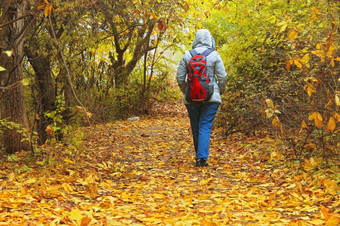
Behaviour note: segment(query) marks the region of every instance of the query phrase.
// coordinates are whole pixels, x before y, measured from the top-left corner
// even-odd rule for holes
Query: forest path
[[[339,221],[339,213],[334,213],[339,206],[338,187],[330,180],[316,185],[316,176],[304,174],[291,174],[292,168],[282,167],[280,154],[270,156],[268,149],[275,149],[275,143],[268,136],[256,137],[246,137],[239,135],[223,138],[220,131],[213,129],[208,167],[200,168],[194,167],[194,152],[192,146],[190,127],[188,119],[182,111],[177,114],[144,118],[138,121],[120,121],[82,129],[84,136],[82,142],[75,140],[68,146],[60,145],[46,147],[45,159],[36,161],[33,165],[28,165],[29,170],[21,172],[8,170],[14,165],[8,160],[0,169],[4,176],[0,178],[0,225],[15,225],[19,224],[34,225],[38,223],[53,225],[65,224],[70,225],[242,225],[246,224],[261,225],[324,225],[326,219],[330,226]]]

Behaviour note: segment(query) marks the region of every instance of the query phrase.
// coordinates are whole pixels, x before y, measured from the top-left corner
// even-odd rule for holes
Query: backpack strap
[[[199,55],[202,55],[206,57],[215,50],[209,48],[207,49],[203,52],[204,53],[198,54],[196,50],[194,49],[189,50],[190,53],[192,57]]]
[[[189,50],[189,51],[192,57],[199,55],[198,54],[196,50],[193,49]]]
[[[202,55],[206,57],[215,50],[209,48],[202,53],[199,55]]]
[[[207,49],[206,49],[203,53],[199,54],[203,56],[206,57],[215,50],[209,48]],[[211,75],[207,74],[207,76],[211,79],[215,79],[215,77]]]

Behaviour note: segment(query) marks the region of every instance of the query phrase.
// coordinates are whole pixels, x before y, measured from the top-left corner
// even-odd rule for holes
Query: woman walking
[[[200,167],[207,166],[207,162],[209,154],[210,135],[215,116],[221,102],[221,94],[225,91],[226,79],[227,76],[223,62],[219,54],[215,49],[215,42],[209,31],[206,29],[200,29],[197,33],[193,41],[192,50],[186,51],[179,64],[176,78],[181,91],[185,94],[184,103],[186,106],[190,120],[196,156],[196,166]],[[191,98],[189,92],[191,76],[189,76],[192,69],[189,65],[195,55],[206,57],[199,59],[204,59],[207,79],[203,81],[209,83],[209,88],[196,91],[191,91]],[[205,100],[197,99],[192,96],[194,92],[196,96],[206,92],[211,94]]]

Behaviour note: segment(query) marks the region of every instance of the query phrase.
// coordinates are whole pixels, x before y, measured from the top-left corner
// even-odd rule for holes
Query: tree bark
[[[8,87],[2,89],[0,100],[1,102],[1,118],[21,125],[25,129],[29,130],[24,93],[24,88],[21,82],[23,76],[21,62],[23,56],[24,26],[24,18],[4,27],[0,31],[0,48],[2,51],[13,50],[13,56],[9,57],[2,53],[0,59],[1,66],[7,70],[0,73],[0,82],[1,87]],[[26,132],[20,132],[16,129],[3,128],[2,139],[2,143],[7,153],[14,153],[21,150],[29,150],[31,146],[29,141],[21,142]],[[0,19],[0,24],[21,17],[24,13],[27,5],[27,1],[15,1],[12,0],[8,1],[1,1],[0,6],[3,10]]]
[[[37,120],[37,130],[39,138],[38,143],[40,145],[44,144],[48,137],[46,130],[47,126],[53,123],[53,119],[46,117],[45,113],[57,110],[56,109],[56,97],[54,91],[54,86],[51,71],[50,59],[47,57],[42,55],[34,54],[28,49],[26,47],[25,52],[28,57],[28,59],[32,66],[35,72],[35,76],[36,88],[38,93],[38,97],[36,98],[37,104],[37,110],[39,117]]]

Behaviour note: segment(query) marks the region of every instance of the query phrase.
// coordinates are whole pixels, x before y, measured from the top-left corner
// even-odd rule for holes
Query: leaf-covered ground
[[[212,135],[211,152],[208,167],[198,168],[194,166],[194,156],[188,119],[180,110],[177,114],[142,119],[138,121],[122,121],[85,128],[72,135],[67,144],[48,145],[37,151],[34,156],[26,153],[21,153],[15,156],[3,156],[0,162],[0,225],[167,225],[339,225],[340,205],[339,173],[337,167],[322,170],[320,160],[310,159],[301,165],[296,163],[286,164],[280,145],[265,134],[249,137],[238,135],[223,138],[220,131],[215,128]]]

